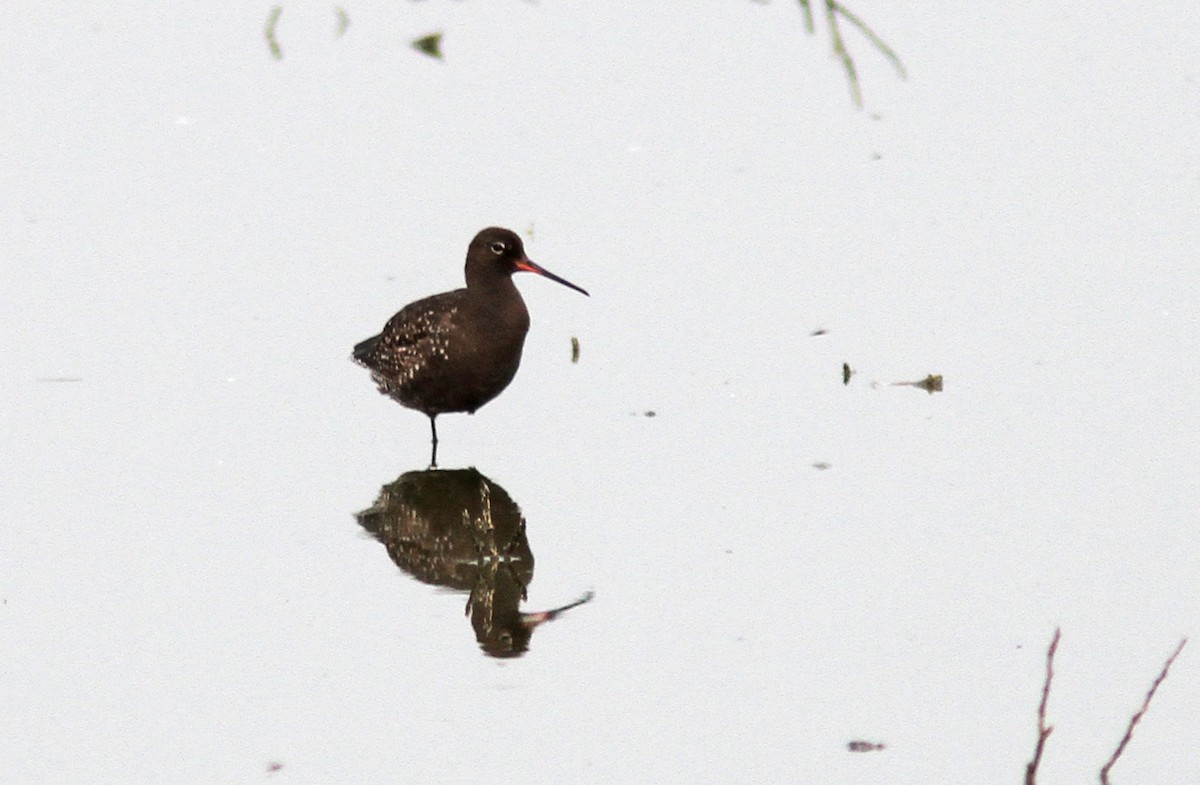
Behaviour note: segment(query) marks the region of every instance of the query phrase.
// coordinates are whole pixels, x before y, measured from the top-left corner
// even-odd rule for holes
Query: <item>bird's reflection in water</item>
[[[468,592],[466,611],[483,652],[495,657],[518,657],[526,651],[534,628],[564,611],[591,600],[591,593],[570,604],[552,610],[530,613],[519,610],[533,576],[534,559],[526,534],[526,523],[519,508],[503,488],[473,469],[412,471],[383,487],[373,506],[355,515],[360,525],[384,544],[391,558],[401,569],[424,583]]]

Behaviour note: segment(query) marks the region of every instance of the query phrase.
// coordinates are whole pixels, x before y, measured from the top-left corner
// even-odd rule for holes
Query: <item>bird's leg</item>
[[[430,469],[437,469],[436,457],[438,441],[436,429],[435,415],[430,415],[431,430],[432,436],[432,448]]]

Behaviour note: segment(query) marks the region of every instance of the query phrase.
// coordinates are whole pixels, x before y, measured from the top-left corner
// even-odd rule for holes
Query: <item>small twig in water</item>
[[[815,29],[814,22],[809,0],[799,0],[801,6],[804,14],[806,31],[811,34]]]
[[[858,17],[847,8],[835,2],[831,4],[836,6],[839,13],[856,27],[863,35],[867,37],[894,66],[902,80],[907,80],[907,71],[902,62],[893,50],[867,25]]]
[[[830,28],[834,53],[840,58],[847,73],[853,99],[856,106],[862,107],[862,97],[855,66],[853,60],[844,44],[838,23],[837,6],[833,0],[827,0],[826,6],[827,18]]]
[[[275,33],[276,26],[282,13],[282,6],[274,6],[271,10],[267,21],[264,33],[271,53],[275,60],[282,60],[282,52]]]
[[[1054,673],[1053,668],[1053,661],[1061,635],[1061,629],[1056,629],[1047,653],[1046,672],[1041,699],[1038,711],[1038,739],[1033,758],[1026,767],[1025,785],[1036,785],[1036,775],[1047,739],[1054,728],[1046,725],[1046,712],[1049,694]]]
[[[1170,668],[1188,640],[1184,638],[1166,661],[1162,669],[1149,690],[1140,709],[1132,716],[1125,733],[1118,746],[1109,760],[1100,770],[1100,780],[1103,785],[1109,785],[1108,772],[1117,761],[1131,739],[1135,727],[1147,711],[1151,701],[1158,688],[1167,676]]]
[[[860,18],[837,0],[824,0],[834,54],[840,59],[846,72],[854,104],[861,109],[863,103],[855,63],[846,46],[840,30],[839,17],[843,18],[860,31],[893,65],[902,79],[907,79],[907,71],[897,54]],[[805,28],[810,34],[814,32],[814,23],[811,5],[811,0],[799,0],[804,17]]]

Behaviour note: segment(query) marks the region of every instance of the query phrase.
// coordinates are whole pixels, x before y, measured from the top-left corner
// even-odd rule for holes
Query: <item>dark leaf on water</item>
[[[411,45],[420,52],[436,59],[443,59],[443,55],[441,49],[441,44],[443,33],[437,32],[414,40]]]
[[[861,740],[854,740],[849,742],[847,746],[849,751],[854,752],[865,752],[876,751],[885,749],[885,744]]]
[[[931,395],[936,392],[943,392],[943,377],[939,374],[930,374],[923,379],[918,381],[896,382],[892,383],[892,386],[910,386],[924,390]]]

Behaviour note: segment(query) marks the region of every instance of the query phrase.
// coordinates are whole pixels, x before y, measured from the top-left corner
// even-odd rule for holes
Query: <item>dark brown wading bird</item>
[[[389,320],[380,334],[358,343],[353,350],[353,360],[369,369],[379,391],[407,407],[424,413],[430,418],[432,439],[431,467],[436,467],[437,444],[436,415],[449,412],[473,412],[500,394],[513,379],[518,368],[529,323],[528,310],[511,277],[517,271],[534,272],[587,295],[583,289],[545,270],[526,257],[520,237],[508,229],[492,227],[479,231],[468,248],[465,268],[466,288],[434,295],[407,305]]]

